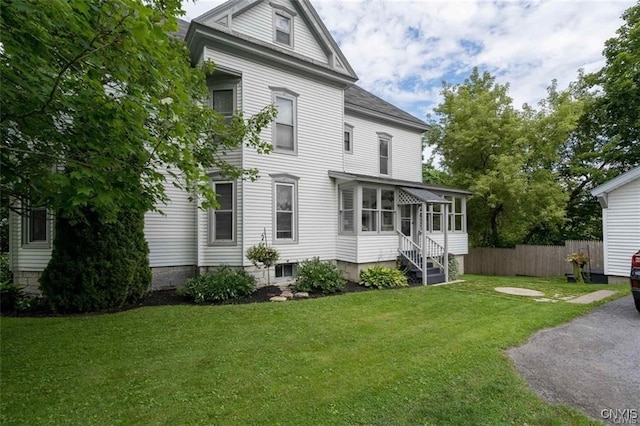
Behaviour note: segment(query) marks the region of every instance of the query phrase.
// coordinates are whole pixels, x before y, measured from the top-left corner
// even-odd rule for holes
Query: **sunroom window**
[[[378,213],[378,191],[374,188],[363,188],[362,191],[362,232],[372,232],[377,231]]]
[[[355,188],[345,188],[340,190],[340,233],[354,233],[354,222],[355,192]]]

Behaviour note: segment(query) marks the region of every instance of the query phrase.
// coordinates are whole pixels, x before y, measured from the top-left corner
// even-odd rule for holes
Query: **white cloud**
[[[575,79],[579,68],[594,72],[605,64],[602,55],[605,40],[613,36],[623,22],[620,18],[623,11],[634,4],[633,0],[528,0],[522,1],[452,0],[393,1],[387,0],[311,0],[314,6],[360,78],[359,85],[421,118],[438,103],[442,80],[460,84],[474,66],[492,73],[500,83],[510,83],[510,93],[517,107],[525,102],[534,104],[544,97],[552,80],[556,78],[561,89]],[[184,2],[187,19],[192,19],[223,2],[210,0],[196,3]]]

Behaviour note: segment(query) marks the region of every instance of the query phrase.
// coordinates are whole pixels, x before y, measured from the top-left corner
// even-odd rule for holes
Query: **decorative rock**
[[[293,296],[296,298],[308,298],[309,296],[308,292],[298,292]]]
[[[503,293],[512,295],[525,296],[538,296],[536,297],[544,296],[544,293],[539,291],[524,288],[506,287],[497,287],[493,290]]]
[[[284,302],[288,300],[286,297],[280,296],[273,296],[275,297],[271,297],[270,300],[272,302]]]
[[[282,297],[289,298],[289,299],[294,297],[294,294],[290,291],[283,291],[280,296]]]

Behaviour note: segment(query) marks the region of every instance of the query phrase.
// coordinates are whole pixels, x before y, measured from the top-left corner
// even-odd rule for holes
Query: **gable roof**
[[[602,207],[607,209],[608,205],[607,195],[611,192],[623,186],[640,178],[640,166],[637,167],[626,172],[591,190],[591,194],[596,197],[597,197]]]
[[[329,60],[328,67],[337,72],[345,75],[356,81],[358,77],[312,5],[309,0],[292,0],[291,5],[295,7],[297,13],[307,26],[321,48],[326,53]],[[197,17],[192,21],[218,30],[223,29],[236,36],[251,39],[251,37],[243,36],[233,30],[232,19],[266,0],[230,0]],[[291,54],[291,51],[279,49],[275,46],[252,39],[251,41],[273,49]],[[219,23],[228,20],[227,25]],[[316,62],[309,59],[305,58],[309,61]]]
[[[421,131],[425,131],[430,128],[425,122],[402,110],[389,103],[356,85],[354,85],[345,90],[344,101],[346,111],[354,113],[359,113],[370,117],[386,119],[394,124],[399,124]]]
[[[190,24],[189,22],[182,19],[178,18],[178,23],[179,29],[177,33],[175,33],[177,37],[184,40],[187,34],[188,29]]]

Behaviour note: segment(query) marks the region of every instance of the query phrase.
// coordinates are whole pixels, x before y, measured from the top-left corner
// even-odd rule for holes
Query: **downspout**
[[[445,282],[449,282],[448,258],[448,238],[449,216],[449,205],[447,202],[444,206],[445,219],[444,238],[444,257],[443,262],[445,278]]]
[[[422,214],[421,212],[422,223],[421,229],[422,235],[422,284],[426,286],[428,284],[427,275],[427,252],[426,254],[427,240],[426,228],[427,218],[427,206],[426,202],[422,202]]]

